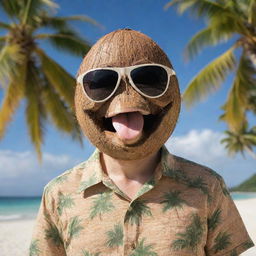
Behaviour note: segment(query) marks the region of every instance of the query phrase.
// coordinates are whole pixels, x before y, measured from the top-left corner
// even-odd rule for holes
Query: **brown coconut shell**
[[[171,76],[170,83],[167,92],[162,96],[156,99],[151,99],[144,97],[132,88],[127,80],[122,80],[118,89],[114,95],[108,101],[101,103],[96,103],[88,99],[83,92],[81,86],[77,85],[75,96],[76,115],[83,132],[94,145],[101,151],[115,158],[127,160],[143,158],[152,153],[156,152],[167,140],[173,131],[179,115],[180,107],[180,93],[178,83],[176,76]],[[161,48],[149,37],[137,31],[126,29],[112,32],[99,39],[87,54],[81,63],[78,74],[85,72],[90,69],[94,68],[111,66],[116,67],[121,67],[130,66],[147,63],[156,63],[165,65],[172,68],[172,66],[168,58]],[[100,124],[103,117],[109,112],[122,110],[128,108],[134,108],[148,111],[152,114],[162,113],[161,121],[153,132],[144,134],[136,143],[128,144],[124,143],[118,139],[116,133],[104,130]]]

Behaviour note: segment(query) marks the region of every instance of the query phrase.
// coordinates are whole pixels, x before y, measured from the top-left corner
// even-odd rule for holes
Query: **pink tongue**
[[[125,139],[128,140],[133,139],[140,134],[143,128],[144,124],[144,120],[142,115],[138,112],[128,112],[130,113],[125,113],[119,114],[113,117],[112,118],[112,123],[118,135],[121,139]]]

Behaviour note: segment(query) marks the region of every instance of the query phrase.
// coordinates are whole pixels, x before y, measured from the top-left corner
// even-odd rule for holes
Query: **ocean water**
[[[36,216],[39,209],[40,204],[41,200],[41,197],[0,197],[0,221],[12,220],[25,219],[34,219]]]
[[[41,200],[41,197],[0,197],[0,221],[5,221],[23,219],[34,219],[36,216],[39,209],[40,204]],[[231,193],[233,200],[243,200],[252,198],[256,198],[256,193],[242,193],[234,192],[236,193]]]
[[[256,193],[254,192],[255,193],[251,192],[232,192],[231,195],[234,201],[235,200],[242,200],[247,199],[256,198]]]

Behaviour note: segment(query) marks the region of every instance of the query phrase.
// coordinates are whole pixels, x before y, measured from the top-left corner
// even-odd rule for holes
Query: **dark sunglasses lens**
[[[106,99],[113,91],[114,90],[118,80],[118,73],[114,71],[110,70],[93,70],[95,71],[88,72],[83,78],[83,86],[86,93],[92,100],[99,101]]]
[[[144,67],[139,67],[131,71],[131,77],[134,83],[139,90],[143,93],[149,96],[155,97],[161,95],[165,90],[167,86],[168,79],[168,75],[165,69],[159,66],[142,66]]]

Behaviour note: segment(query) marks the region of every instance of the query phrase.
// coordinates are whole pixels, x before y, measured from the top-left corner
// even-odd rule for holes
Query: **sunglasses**
[[[150,98],[156,98],[160,97],[167,91],[169,84],[170,76],[175,75],[175,71],[172,69],[166,66],[158,64],[143,64],[139,65],[125,67],[109,67],[92,69],[78,76],[77,83],[81,85],[86,96],[91,100],[95,102],[102,102],[106,101],[113,96],[117,89],[120,83],[122,77],[127,77],[131,86],[139,93],[144,96]]]

